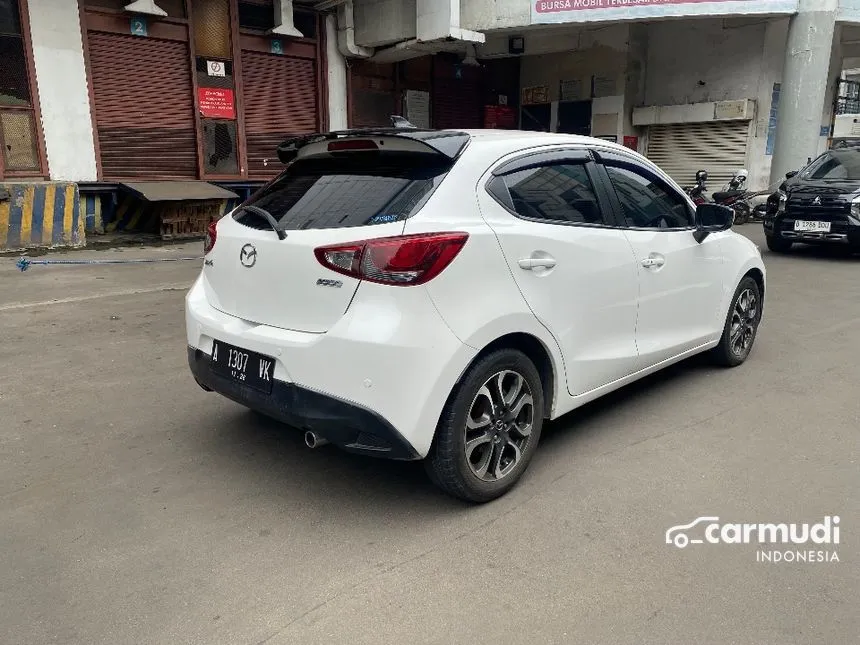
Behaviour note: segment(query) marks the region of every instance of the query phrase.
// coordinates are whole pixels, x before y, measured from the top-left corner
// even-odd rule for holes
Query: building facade
[[[207,219],[222,213],[281,170],[275,148],[285,137],[324,130],[387,125],[392,114],[401,114],[421,128],[516,128],[586,134],[616,141],[650,156],[681,184],[690,184],[697,169],[707,169],[714,185],[723,183],[737,167],[748,168],[752,187],[762,190],[830,145],[843,58],[860,57],[860,0],[374,0],[0,0],[0,183],[0,249],[77,245],[106,232],[139,231],[169,236],[197,235]]]

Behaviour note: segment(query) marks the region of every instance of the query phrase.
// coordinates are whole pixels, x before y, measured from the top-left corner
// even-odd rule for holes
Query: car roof
[[[510,151],[514,152],[520,149],[550,145],[568,145],[597,146],[638,155],[636,151],[608,140],[588,136],[560,133],[518,130],[484,129],[463,129],[455,131],[468,135],[475,144],[490,143],[503,146],[509,142]]]

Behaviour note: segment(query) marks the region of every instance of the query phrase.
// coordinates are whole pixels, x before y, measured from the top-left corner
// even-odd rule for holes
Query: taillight
[[[384,284],[407,286],[423,284],[440,274],[456,257],[468,239],[468,233],[446,232],[410,235],[375,239],[316,248],[314,253],[320,263],[333,271],[356,278]]]
[[[208,254],[214,246],[217,238],[217,221],[211,221],[208,226],[206,234],[204,240],[204,255]]]

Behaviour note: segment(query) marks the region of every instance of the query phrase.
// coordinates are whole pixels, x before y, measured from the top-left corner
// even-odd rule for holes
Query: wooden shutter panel
[[[480,68],[455,63],[445,60],[439,60],[434,63],[434,83],[432,93],[433,126],[439,129],[478,129],[483,127],[483,88]]]
[[[398,112],[398,102],[395,90],[395,80],[396,66],[392,64],[378,64],[360,60],[353,63],[350,68],[351,80],[351,127],[357,128],[374,127],[386,127],[391,125],[390,117]]]
[[[242,51],[242,58],[244,85],[245,121],[249,176],[267,178],[281,172],[283,165],[277,160],[277,147],[289,136],[319,132],[319,120],[317,104],[317,80],[315,60],[263,53],[255,51]]]
[[[197,152],[192,81],[187,43],[89,31],[88,42],[95,111],[103,174],[106,179],[185,179],[197,177]]]

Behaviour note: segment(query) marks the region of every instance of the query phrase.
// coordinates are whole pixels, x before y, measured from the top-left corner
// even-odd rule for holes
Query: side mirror
[[[734,220],[734,210],[729,207],[713,203],[702,203],[697,206],[696,211],[696,229],[694,233],[694,237],[698,243],[702,243],[707,236],[711,233],[724,231],[730,229]]]
[[[787,172],[785,176],[787,180],[797,175],[798,173],[798,171],[796,170],[794,170]]]

